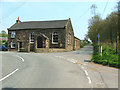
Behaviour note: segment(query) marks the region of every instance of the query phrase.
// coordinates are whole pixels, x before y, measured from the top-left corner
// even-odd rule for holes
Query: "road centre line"
[[[20,69],[17,69],[15,70],[6,76],[1,79],[0,78],[0,83],[2,81],[13,74],[19,70]]]

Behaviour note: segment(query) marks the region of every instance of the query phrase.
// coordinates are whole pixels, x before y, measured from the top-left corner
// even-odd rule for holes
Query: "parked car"
[[[0,45],[0,51],[7,51],[9,49],[4,45]]]

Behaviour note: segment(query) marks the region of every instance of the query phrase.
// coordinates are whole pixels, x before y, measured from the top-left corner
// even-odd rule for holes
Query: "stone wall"
[[[36,36],[41,33],[48,37],[49,39],[49,48],[63,48],[64,50],[65,46],[65,28],[59,28],[57,29],[36,29],[32,30],[34,29],[30,30],[18,30],[14,31],[16,32],[16,37],[15,38],[11,38],[11,32],[14,30],[8,30],[8,47],[9,51],[17,51],[18,49],[18,42],[22,42],[22,49],[23,47],[26,51],[30,52],[30,48],[33,44],[35,48],[35,46],[32,42],[31,44],[29,39],[30,33],[34,32],[35,33],[35,37]],[[53,33],[56,32],[58,33],[58,44],[52,44],[52,33]],[[11,42],[15,42],[15,49],[11,49]],[[35,50],[36,49],[32,50],[35,51]]]
[[[18,49],[18,42],[22,42],[22,46],[27,52],[28,50],[29,45],[30,47],[29,42],[29,38],[28,31],[22,30],[17,30],[15,31],[16,35],[15,38],[11,38],[11,32],[13,31],[9,30],[8,33],[8,50],[11,51],[17,51]],[[15,48],[12,49],[11,46],[11,42],[14,42],[15,44]]]
[[[66,46],[65,47],[67,51],[72,51],[74,48],[74,33],[70,19],[69,19],[66,25],[66,39],[65,37],[66,41],[65,40],[66,44],[65,43]],[[69,45],[68,40],[68,34],[72,35],[71,36],[71,43]]]
[[[79,39],[75,37],[74,36],[75,41],[73,42],[75,43],[74,46],[74,50],[79,50],[80,48],[80,39]]]
[[[29,51],[37,52],[46,51],[44,52],[50,51],[47,49],[51,49],[51,51],[54,47],[56,50],[54,51],[59,51],[58,49],[62,49],[60,51],[72,51],[74,48],[74,32],[72,26],[70,18],[64,28],[55,28],[51,29],[53,28],[48,29],[50,28],[42,29],[37,29],[21,30],[8,30],[8,47],[9,51],[18,51],[18,42],[22,42],[22,47],[23,51],[24,51],[31,52]],[[49,48],[37,48],[37,37],[41,34],[43,34],[48,38]],[[52,34],[55,32],[59,33],[58,34],[58,44],[56,44],[52,43]],[[35,36],[34,40],[34,43],[30,43],[30,35],[33,31]],[[14,31],[16,32],[16,36],[15,38],[11,38],[11,32]],[[15,48],[13,49],[11,49],[11,42],[15,42]],[[70,38],[70,42],[72,43],[68,43],[68,38]],[[68,37],[69,36],[71,37]]]

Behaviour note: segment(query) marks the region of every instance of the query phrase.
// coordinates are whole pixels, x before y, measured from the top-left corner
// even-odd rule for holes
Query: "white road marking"
[[[60,56],[55,56],[55,57],[63,59],[67,59],[65,60],[69,61],[73,63],[75,63],[78,62],[74,59],[67,58]],[[82,66],[81,66],[85,73],[89,81],[89,85],[90,84],[92,83],[90,77],[89,78],[88,73],[85,69],[84,71],[84,67]],[[85,66],[87,64],[84,63],[83,65]]]
[[[81,68],[84,69],[84,67]]]
[[[60,56],[54,56],[62,59],[67,59],[65,60],[69,61],[73,63],[75,63],[78,62],[74,59],[71,59]],[[83,65],[82,68],[84,71],[89,81],[89,85],[90,84],[92,83],[90,77],[88,76],[88,72],[85,70],[84,69]],[[85,62],[84,65],[86,65]]]
[[[13,55],[19,58],[24,62],[24,59],[21,57],[17,55]]]
[[[1,79],[0,78],[0,83],[2,81],[13,74],[20,69],[17,69],[15,70],[6,76]]]
[[[64,59],[68,61],[73,63],[77,63],[78,62],[74,59],[68,58],[66,58],[62,56],[54,56],[61,59]]]
[[[84,71],[87,76],[88,76],[88,73],[85,69]]]
[[[81,66],[85,73],[85,74],[87,77],[89,81],[89,84],[93,83],[92,82],[88,74],[87,70],[85,70],[83,66]]]
[[[91,84],[91,80],[90,77],[87,77],[89,81],[89,84]]]

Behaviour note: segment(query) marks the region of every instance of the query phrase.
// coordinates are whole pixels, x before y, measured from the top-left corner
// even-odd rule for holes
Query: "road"
[[[0,80],[1,83],[2,81],[2,88],[118,88],[118,69],[110,67],[100,65],[90,62],[91,56],[92,56],[93,48],[91,45],[88,45],[83,48],[79,50],[70,52],[52,53],[32,53],[8,52],[4,52],[0,53],[2,56],[2,76]]]

